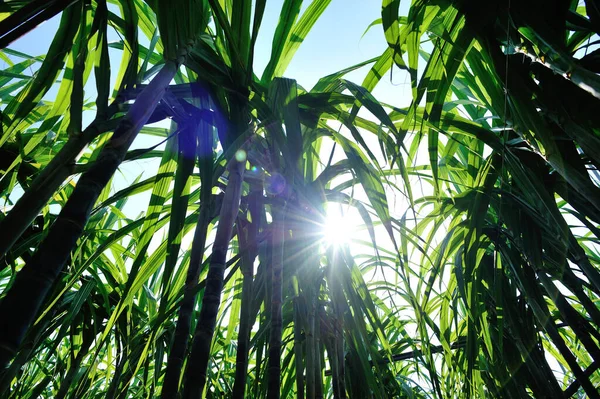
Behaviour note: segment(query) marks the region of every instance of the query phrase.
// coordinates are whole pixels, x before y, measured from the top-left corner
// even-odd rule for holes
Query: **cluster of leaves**
[[[389,61],[381,69],[395,66],[408,70],[412,77],[413,100],[400,125],[401,132],[418,131],[418,139],[412,142],[407,159],[415,159],[420,139],[426,137],[430,161],[428,167],[411,170],[431,182],[433,197],[418,199],[427,213],[411,230],[427,238],[423,243],[415,312],[422,312],[421,339],[427,343],[433,339],[441,344],[444,358],[440,373],[439,359],[429,358],[433,386],[440,397],[457,388],[466,395],[492,395],[496,397],[570,397],[578,392],[589,397],[598,397],[598,315],[598,249],[597,245],[598,175],[598,122],[592,109],[599,105],[597,52],[591,43],[599,38],[597,3],[587,0],[584,5],[571,1],[541,2],[414,2],[406,19],[398,18],[397,1],[384,2],[383,24],[388,44]],[[419,42],[426,31],[434,47],[424,58],[427,63],[421,76],[417,76]],[[432,247],[435,232],[445,224],[447,233]],[[465,339],[463,352],[454,352],[451,344],[459,338]],[[435,284],[441,284],[435,296]]]
[[[301,14],[301,0],[285,0],[273,39],[270,60],[260,78],[253,71],[254,48],[266,6],[266,0],[190,1],[95,0],[77,1],[7,2],[0,39],[3,45],[62,11],[60,26],[45,57],[33,57],[4,48],[0,55],[8,66],[1,72],[2,131],[0,141],[0,195],[5,204],[0,221],[0,394],[4,397],[245,397],[528,397],[598,396],[600,381],[600,284],[597,225],[600,221],[598,168],[598,50],[591,51],[600,31],[600,16],[595,2],[553,1],[493,2],[413,0],[407,17],[399,16],[399,0],[383,0],[381,21],[388,49],[379,57],[322,78],[310,91],[282,76],[301,43],[331,1],[312,1]],[[368,240],[360,254],[346,246],[326,247],[321,233],[327,206],[335,202],[354,207],[363,220]],[[392,68],[406,70],[411,78],[413,101],[406,109],[380,103],[370,93]],[[117,168],[137,159],[159,160],[157,171],[118,190]],[[147,210],[134,219],[125,207],[150,192]],[[130,151],[130,145],[144,136],[158,136],[164,145]],[[389,195],[408,198],[405,214],[389,212]],[[345,74],[372,64],[360,86],[345,79]],[[338,163],[322,150],[331,145],[345,155]],[[116,53],[121,59],[116,78],[110,74]],[[170,118],[171,129],[146,126]],[[428,162],[420,163],[426,137]],[[97,95],[95,102],[86,100],[84,89]],[[84,117],[97,114],[84,130]]]

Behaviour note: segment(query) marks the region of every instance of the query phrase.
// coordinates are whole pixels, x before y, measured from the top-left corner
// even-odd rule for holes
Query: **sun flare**
[[[328,246],[339,246],[347,243],[352,239],[353,227],[349,220],[348,216],[341,213],[339,209],[333,209],[329,210],[323,227],[324,240]]]

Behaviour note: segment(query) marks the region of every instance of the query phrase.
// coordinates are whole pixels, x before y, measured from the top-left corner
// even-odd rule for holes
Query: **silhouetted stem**
[[[316,354],[317,350],[315,337],[316,315],[316,297],[311,295],[308,299],[308,326],[306,334],[306,373],[307,377],[306,381],[307,399],[314,399],[316,390],[315,386],[316,384],[316,376],[318,365],[317,366]]]
[[[321,335],[319,314],[318,310],[316,314],[315,327],[315,371],[315,399],[323,399],[323,387],[322,364],[322,360],[321,355],[322,351],[321,340]]]
[[[25,4],[24,6],[4,19],[0,25],[0,32],[4,32],[0,36],[0,50],[11,44],[12,42],[33,29],[45,21],[53,17],[73,4],[81,0],[55,0],[51,1],[45,0],[36,0]]]
[[[0,258],[4,257],[9,250],[31,224],[61,185],[73,171],[75,158],[93,139],[100,134],[113,129],[118,125],[119,120],[106,121],[96,119],[80,134],[71,137],[49,163],[37,176],[29,187],[18,200],[15,205],[0,222]],[[115,104],[113,111],[117,108]]]
[[[243,399],[245,392],[248,363],[249,344],[252,321],[253,277],[254,262],[258,253],[258,236],[260,225],[262,202],[262,184],[260,182],[251,184],[249,198],[249,209],[252,221],[247,227],[247,238],[242,229],[238,223],[238,237],[240,244],[240,251],[247,254],[242,257],[242,272],[243,276],[242,295],[240,314],[240,324],[236,357],[236,361],[235,378],[232,395],[233,399]]]
[[[204,256],[208,228],[213,216],[212,185],[212,171],[213,167],[212,152],[212,127],[200,121],[197,132],[198,136],[197,146],[198,164],[201,171],[200,175],[201,181],[201,208],[194,235],[184,290],[184,296],[179,311],[176,328],[170,350],[161,394],[161,398],[176,398],[180,388],[179,384],[185,356],[189,346],[191,321],[198,290],[198,281]],[[163,286],[168,289],[169,280],[163,280]],[[189,173],[193,172],[193,162]],[[200,105],[208,107],[208,104],[203,103]]]
[[[297,399],[304,399],[305,395],[304,394],[305,387],[304,382],[304,368],[302,352],[301,332],[302,330],[300,324],[298,297],[294,298],[293,306],[294,338],[295,365],[296,369],[296,385]]]
[[[333,334],[330,345],[331,346],[330,363],[332,363],[334,396],[335,399],[346,399],[345,383],[344,332],[344,311],[347,304],[343,293],[343,289],[338,279],[336,278],[339,274],[340,263],[338,249],[332,247],[329,251],[329,258],[330,260],[328,282],[331,300],[332,304],[333,316],[331,321],[332,325]]]
[[[561,76],[567,80],[569,80],[578,87],[595,97],[600,99],[600,79],[598,75],[578,65],[575,59],[551,50],[547,56],[540,58],[528,52],[526,48],[514,47],[517,52],[527,57],[532,61],[540,64],[551,70],[556,74]]]
[[[179,311],[176,328],[168,358],[166,371],[161,394],[161,399],[176,398],[179,391],[179,383],[185,355],[187,350],[190,337],[190,326],[196,297],[198,281],[200,273],[206,240],[208,226],[210,222],[210,207],[208,203],[204,203],[201,208],[193,239],[192,250],[184,290],[184,296]]]
[[[238,213],[239,208],[245,163],[237,162],[234,158],[228,166],[229,174],[229,181],[226,188],[212,251],[201,308],[186,372],[184,398],[191,399],[200,398],[205,386],[212,339],[216,325],[216,321],[222,293],[226,257],[233,230],[233,226]]]
[[[283,261],[283,251],[285,236],[285,215],[284,204],[274,204],[273,226],[273,233],[272,237],[273,243],[272,268],[271,275],[272,279],[271,322],[271,331],[269,345],[267,399],[278,399],[280,396],[281,374],[282,313],[282,283]]]
[[[120,124],[92,167],[83,175],[50,230],[47,237],[41,244],[31,260],[17,274],[13,284],[0,304],[0,369],[4,369],[18,349],[27,330],[34,320],[48,292],[61,273],[89,218],[92,209],[100,194],[124,158],[129,147],[152,113],[178,69],[178,65],[171,61],[166,64],[138,98]]]

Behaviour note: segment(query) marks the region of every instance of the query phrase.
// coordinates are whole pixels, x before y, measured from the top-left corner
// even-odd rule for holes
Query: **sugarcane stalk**
[[[185,356],[188,349],[190,337],[190,329],[194,306],[196,302],[198,281],[204,256],[208,228],[212,218],[212,161],[212,128],[201,121],[199,128],[199,133],[197,150],[198,162],[201,172],[201,207],[194,235],[184,290],[184,296],[178,313],[177,324],[169,354],[161,395],[162,399],[176,398],[179,391],[179,385]],[[163,286],[167,285],[169,281],[163,281]]]
[[[255,287],[257,292],[255,293],[256,307],[253,311],[253,315],[258,315],[259,323],[259,331],[265,331],[264,337],[255,343],[256,360],[254,372],[255,378],[253,388],[253,397],[260,397],[265,396],[266,378],[266,373],[263,366],[265,362],[263,360],[267,350],[267,346],[270,331],[267,327],[270,322],[269,314],[266,309],[270,309],[271,291],[270,278],[271,274],[272,246],[272,239],[268,238],[259,248],[259,258],[260,262],[255,280]],[[264,207],[261,211],[261,224],[266,227],[266,211]]]
[[[281,203],[274,204],[273,227],[273,248],[271,276],[272,280],[271,321],[271,331],[269,343],[268,364],[267,399],[278,399],[280,396],[281,374],[281,355],[282,333],[282,284],[283,262],[283,252],[285,237],[285,205],[279,201],[276,201]]]
[[[0,222],[0,259],[4,257],[10,249],[30,225],[67,177],[73,173],[74,161],[78,154],[98,135],[115,128],[119,124],[119,119],[113,120],[95,119],[81,134],[73,135],[49,163],[37,176],[29,187],[18,200],[15,205]],[[117,106],[115,102],[111,105],[110,118],[117,110]],[[4,268],[0,262],[0,269]]]
[[[343,323],[345,299],[339,279],[335,277],[339,275],[340,262],[338,248],[330,248],[328,256],[330,260],[328,282],[333,312],[332,325],[333,335],[331,341],[331,359],[333,375],[334,399],[346,399],[344,360],[344,323]]]
[[[262,391],[261,382],[261,377],[260,379],[262,369],[261,367],[263,363],[263,354],[265,346],[263,342],[258,342],[256,350],[256,356],[255,379],[253,389],[253,397],[259,398],[261,389]],[[259,330],[265,323],[265,317],[262,315],[260,315],[259,320]]]
[[[170,297],[171,279],[174,268],[177,261],[181,245],[182,233],[185,217],[188,207],[189,194],[191,183],[190,179],[196,164],[197,135],[202,136],[204,130],[200,130],[200,126],[193,123],[182,129],[178,136],[178,161],[175,182],[173,190],[173,198],[178,198],[182,201],[175,201],[172,206],[171,219],[169,224],[167,252],[161,285],[161,290],[166,298]],[[211,197],[206,195],[205,190],[201,191],[201,206],[207,206]],[[161,301],[161,312],[165,312],[168,301]]]
[[[315,328],[315,364],[316,366],[314,371],[315,373],[315,399],[323,399],[323,385],[322,366],[322,362],[321,351],[322,353],[321,337],[320,318],[318,310],[316,313]]]
[[[240,202],[245,162],[238,162],[234,157],[228,165],[229,175],[229,181],[226,188],[212,251],[201,308],[186,372],[184,392],[184,398],[189,399],[200,398],[205,386],[212,339],[216,325],[216,321],[224,282],[224,273],[228,248],[233,231],[233,226],[238,213]]]
[[[45,0],[38,0],[27,3],[14,13],[5,18],[0,25],[0,50],[11,44],[12,42],[33,29],[45,21],[51,18],[80,0],[55,0],[51,1]]]
[[[78,154],[96,137],[100,134],[114,129],[118,124],[117,120],[110,120],[118,110],[120,104],[125,101],[121,92],[112,104],[108,107],[108,90],[101,85],[101,79],[97,79],[98,97],[97,103],[98,109],[97,116],[85,130],[81,133],[81,117],[79,113],[74,111],[79,108],[73,104],[80,103],[83,98],[82,75],[84,67],[82,63],[84,62],[87,46],[81,46],[79,55],[74,70],[75,77],[73,89],[71,95],[72,102],[71,107],[71,124],[68,129],[69,137],[68,141],[37,176],[5,218],[0,223],[0,260],[4,257],[8,251],[22,235],[51,197],[70,174],[74,172],[74,161]],[[106,2],[98,4],[96,18],[106,17]],[[108,82],[109,68],[105,69],[102,73]],[[86,21],[85,12],[80,21],[82,26]],[[105,60],[109,57],[107,45],[103,50],[106,51]],[[3,23],[20,12],[21,9],[1,23]],[[6,262],[0,262],[0,270],[5,266]],[[85,3],[82,8],[85,11]],[[65,12],[64,17],[68,17]]]
[[[43,241],[31,260],[17,274],[13,284],[0,304],[0,369],[5,368],[18,349],[28,328],[32,324],[50,289],[58,278],[83,231],[95,203],[104,188],[125,157],[128,149],[141,129],[149,118],[178,69],[181,60],[168,61],[136,101],[122,121],[92,167],[82,176],[73,192],[49,231],[47,238]]]
[[[43,333],[47,330],[57,311],[57,307],[53,307],[43,319],[33,327],[22,344],[21,348],[17,355],[9,367],[0,371],[0,397],[8,397],[11,383],[21,370],[24,364],[30,361],[34,354],[38,344],[43,337]]]
[[[549,69],[554,73],[570,81],[581,89],[595,97],[600,99],[600,79],[597,74],[590,71],[578,65],[572,57],[566,55],[550,49],[546,56],[539,57],[527,51],[526,47],[514,47],[515,51],[529,58],[532,62],[536,62],[544,66]]]
[[[338,399],[339,397],[338,390],[339,392],[339,384],[337,364],[337,360],[335,344],[335,339],[333,336],[333,332],[330,333],[332,334],[324,339],[324,345],[327,352],[328,358],[330,362],[331,370],[330,370],[332,377],[333,399]]]
[[[336,329],[335,331],[334,342],[336,354],[337,372],[338,386],[337,397],[341,399],[346,399],[345,367],[344,344],[343,325],[342,312],[335,312],[338,313],[338,318],[336,321]]]
[[[255,182],[250,185],[250,193],[248,198],[249,204],[249,209],[252,221],[248,226],[247,237],[238,223],[238,238],[240,242],[240,249],[243,254],[242,259],[242,272],[243,276],[242,295],[242,299],[240,313],[240,325],[238,337],[238,344],[236,356],[236,363],[235,378],[232,395],[232,398],[236,398],[243,399],[245,393],[248,364],[248,359],[250,335],[252,324],[252,316],[253,282],[253,269],[255,260],[258,253],[258,235],[260,228],[262,201],[262,185]]]
[[[174,334],[171,348],[167,362],[167,366],[161,394],[161,399],[176,398],[179,391],[179,383],[185,356],[188,346],[192,316],[196,299],[196,289],[198,282],[206,240],[208,226],[210,222],[210,217],[209,204],[205,202],[202,206],[194,235],[191,254],[184,289],[184,296],[179,310],[176,329]]]
[[[303,356],[302,343],[300,338],[301,334],[301,330],[299,312],[299,297],[297,296],[293,299],[293,304],[294,342],[296,376],[296,385],[297,399],[304,399],[305,395],[304,394],[305,387],[304,382],[304,369]]]
[[[308,301],[309,301],[308,308],[308,328],[306,334],[306,380],[307,399],[315,399],[316,387],[315,389],[316,381],[316,370],[318,367],[316,357],[316,351],[317,353],[315,336],[316,316],[316,294],[314,294],[309,296]]]

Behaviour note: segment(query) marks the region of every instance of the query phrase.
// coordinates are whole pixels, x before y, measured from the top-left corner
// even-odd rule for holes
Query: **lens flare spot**
[[[273,195],[278,195],[282,193],[285,189],[286,185],[286,180],[281,174],[277,173],[273,173],[268,180],[268,183],[266,189],[268,194]]]
[[[246,150],[245,152],[242,148],[235,153],[235,157],[236,161],[241,163],[246,161],[247,157]]]

